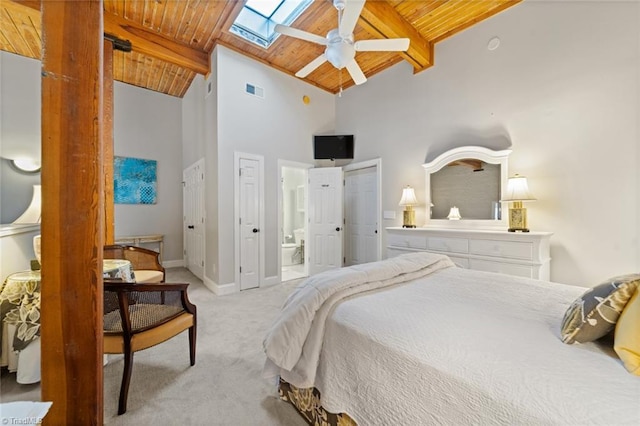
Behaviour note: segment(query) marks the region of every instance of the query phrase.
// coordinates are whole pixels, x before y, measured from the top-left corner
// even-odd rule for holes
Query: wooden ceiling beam
[[[391,4],[386,1],[367,1],[365,4],[358,22],[360,26],[372,35],[384,38],[410,38],[410,48],[405,52],[399,54],[414,67],[414,72],[419,72],[433,65],[433,44],[427,40],[408,22],[401,16]]]
[[[209,61],[210,57],[209,53],[194,48],[188,45],[175,41],[141,25],[105,11],[104,16],[104,32],[115,36],[121,39],[130,41],[132,45],[132,50],[179,66],[204,75],[208,74],[210,69]],[[40,1],[24,0],[11,0],[16,3],[40,11]]]

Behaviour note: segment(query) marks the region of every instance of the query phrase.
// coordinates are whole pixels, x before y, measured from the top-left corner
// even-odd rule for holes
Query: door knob
[[[339,232],[341,229],[340,227],[336,227],[336,229],[335,230]]]
[[[194,229],[194,225],[190,225],[189,224],[188,229]]]
[[[259,229],[257,228],[253,228],[252,232],[254,233],[258,233],[259,231]]]
[[[378,232],[377,228],[374,232],[376,235]]]

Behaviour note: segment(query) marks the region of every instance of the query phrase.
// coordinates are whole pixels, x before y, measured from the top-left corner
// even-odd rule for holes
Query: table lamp
[[[418,204],[414,189],[410,186],[403,188],[402,196],[399,205],[405,207],[403,214],[403,228],[416,228],[415,221],[415,211],[413,210],[413,206]]]
[[[507,187],[506,196],[502,201],[508,201],[512,202],[509,208],[509,225],[508,232],[514,232],[518,231],[525,232],[529,232],[527,225],[527,219],[526,210],[523,206],[523,201],[535,201],[536,199],[529,191],[526,177],[517,174],[513,177],[509,178]]]
[[[450,220],[460,220],[461,218],[461,216],[459,210],[456,206],[452,206],[454,207],[451,207],[450,211],[447,217]]]

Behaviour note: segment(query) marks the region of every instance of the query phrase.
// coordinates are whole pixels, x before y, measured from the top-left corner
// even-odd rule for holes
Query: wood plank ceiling
[[[202,0],[104,0],[105,32],[131,42],[133,50],[128,53],[117,51],[114,55],[114,78],[119,81],[182,98],[197,74],[207,74],[209,70],[209,56],[216,45],[222,45],[291,75],[295,73],[323,52],[323,46],[281,35],[267,50],[228,32],[246,0],[216,1]],[[522,0],[369,0],[365,5],[354,33],[355,40],[402,37],[411,38],[411,44],[408,52],[357,52],[356,59],[365,75],[369,77],[403,60],[409,61],[416,73],[428,68],[434,63],[433,45],[515,4]],[[0,50],[40,60],[41,42],[40,2],[28,0],[5,0],[0,3]],[[296,28],[323,36],[337,26],[337,13],[330,0],[315,0],[291,26]],[[352,86],[353,82],[345,70],[338,70],[326,62],[303,80],[333,93]]]

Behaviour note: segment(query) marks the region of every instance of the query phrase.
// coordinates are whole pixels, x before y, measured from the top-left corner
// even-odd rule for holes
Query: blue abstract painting
[[[155,204],[157,197],[157,161],[125,157],[114,156],[114,202],[117,204]]]

